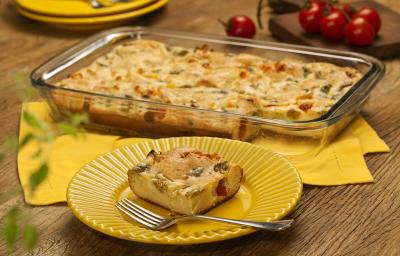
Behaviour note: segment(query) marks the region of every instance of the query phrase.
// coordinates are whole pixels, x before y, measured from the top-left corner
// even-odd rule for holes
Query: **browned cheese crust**
[[[162,103],[157,107],[153,104],[97,97],[64,95],[57,91],[52,92],[54,101],[59,109],[76,112],[87,111],[93,122],[112,126],[120,129],[161,133],[167,135],[205,135],[225,137],[243,140],[249,140],[258,134],[259,126],[250,124],[242,118],[223,117],[207,112],[194,113],[187,109],[167,106],[172,105],[265,118],[292,120],[310,120],[318,117],[325,113],[361,78],[361,74],[353,68],[337,66],[329,63],[313,62],[308,63],[292,60],[271,61],[255,55],[225,53],[214,51],[206,46],[190,49],[176,46],[172,47],[156,41],[148,40],[136,40],[116,47],[109,53],[95,60],[91,65],[76,72],[56,84],[61,87],[127,98]]]

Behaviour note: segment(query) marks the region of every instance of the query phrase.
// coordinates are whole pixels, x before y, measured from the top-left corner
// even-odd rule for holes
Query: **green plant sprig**
[[[31,193],[35,193],[36,189],[45,181],[48,176],[49,171],[48,158],[47,152],[51,149],[56,138],[62,135],[71,135],[77,137],[79,133],[85,133],[81,126],[89,121],[87,114],[80,114],[72,113],[68,114],[66,120],[61,122],[57,122],[53,125],[49,125],[46,121],[27,110],[23,110],[21,114],[24,122],[31,128],[32,132],[27,133],[20,140],[15,136],[8,137],[0,146],[0,162],[9,154],[14,154],[31,143],[36,143],[39,149],[30,157],[40,162],[39,166],[30,174],[28,187]],[[31,224],[30,217],[21,207],[12,206],[3,219],[3,233],[9,250],[13,250],[20,234],[23,242],[25,249],[32,250],[37,243],[39,234],[35,226]],[[16,73],[15,78],[16,86],[13,88],[23,101],[29,101],[36,97],[36,93],[32,87],[28,85],[26,75],[22,73]]]

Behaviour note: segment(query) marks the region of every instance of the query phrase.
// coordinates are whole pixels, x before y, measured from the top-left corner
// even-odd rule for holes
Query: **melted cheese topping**
[[[316,118],[325,113],[362,77],[357,70],[347,67],[340,67],[332,64],[316,62],[308,63],[291,60],[273,61],[257,56],[246,54],[236,54],[217,52],[205,46],[193,49],[188,49],[181,47],[171,47],[157,41],[145,40],[136,40],[116,47],[109,53],[97,59],[89,66],[73,74],[56,84],[63,87],[136,99],[147,100],[204,109],[270,118],[294,120],[308,120]]]
[[[158,154],[154,152],[149,153],[148,157],[142,162],[132,169],[140,175],[147,176],[161,191],[164,188],[188,196],[194,193],[203,191],[206,186],[211,183],[222,179],[231,165],[226,161],[222,160],[220,156],[215,153],[211,154],[190,148],[176,148],[167,152]]]

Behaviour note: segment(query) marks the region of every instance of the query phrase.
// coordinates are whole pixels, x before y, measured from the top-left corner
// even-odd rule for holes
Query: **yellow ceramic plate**
[[[138,17],[156,10],[164,6],[169,0],[159,0],[146,7],[128,12],[113,15],[92,17],[78,17],[74,18],[70,17],[63,17],[47,16],[34,13],[22,8],[17,8],[18,12],[24,16],[32,19],[48,23],[59,25],[61,24],[66,25],[78,25],[91,24],[91,25],[98,24],[113,23],[122,22]]]
[[[113,5],[109,7],[101,8],[96,9],[91,7],[89,0],[16,0],[17,4],[30,12],[34,12],[40,15],[57,16],[96,16],[113,14],[130,11],[149,4],[156,0],[133,0],[123,3],[118,3]]]
[[[114,205],[120,200],[127,197],[148,208],[162,215],[167,214],[166,210],[146,202],[133,195],[128,186],[127,177],[127,171],[144,158],[151,149],[158,151],[165,151],[175,147],[192,147],[211,152],[216,152],[220,154],[226,159],[237,163],[244,168],[244,182],[236,195],[207,213],[209,215],[240,219],[264,221],[281,219],[293,210],[299,199],[302,191],[302,183],[299,175],[295,168],[284,158],[263,148],[247,143],[225,139],[202,137],[182,137],[155,140],[123,147],[111,152],[96,159],[86,165],[74,176],[69,185],[67,193],[67,201],[74,214],[83,222],[90,227],[103,233],[119,238],[141,242],[163,244],[192,244],[219,241],[245,235],[256,231],[255,229],[236,226],[222,223],[205,221],[194,221],[182,222],[164,231],[153,231],[125,218]]]

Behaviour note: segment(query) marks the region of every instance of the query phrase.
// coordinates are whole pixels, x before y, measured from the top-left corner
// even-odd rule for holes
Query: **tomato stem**
[[[351,19],[351,18],[345,11],[341,11],[346,18],[346,19],[348,23]]]
[[[228,24],[224,21],[222,19],[218,18],[217,21],[225,27],[226,30],[228,28]]]
[[[305,9],[306,10],[310,8],[311,4],[309,0],[306,0],[301,8],[301,9]]]
[[[349,6],[353,14],[357,13],[358,9],[357,11],[357,8],[356,8],[352,5],[349,4]]]

